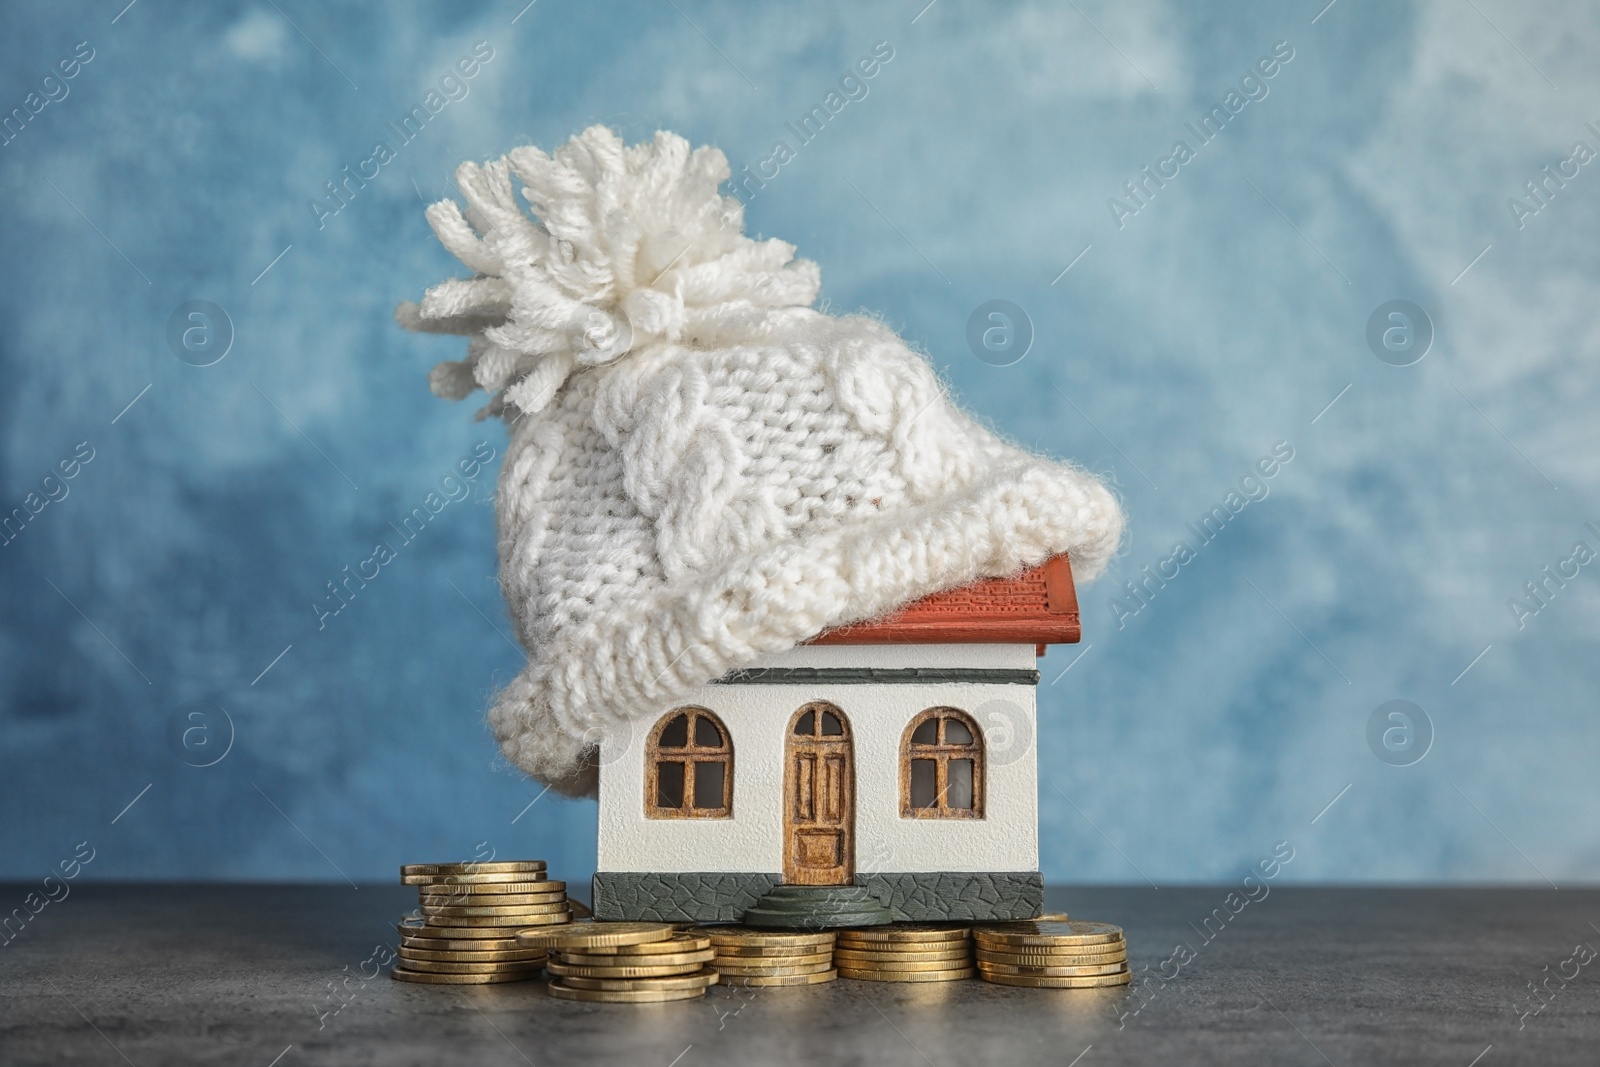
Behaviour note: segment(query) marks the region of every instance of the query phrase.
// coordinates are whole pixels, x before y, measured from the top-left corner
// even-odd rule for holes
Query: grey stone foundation
[[[669,873],[597,872],[592,882],[595,916],[602,920],[737,922],[748,908],[783,879],[776,873]],[[893,912],[896,921],[998,921],[1034,917],[1043,911],[1043,880],[1038,872],[992,873],[930,872],[926,873],[858,874],[854,880]]]
[[[932,872],[928,873],[888,873],[857,875],[855,881],[862,885],[894,913],[896,921],[936,921],[959,920],[990,921],[1030,918],[1041,914],[1043,902],[1043,876],[1037,872],[1001,873]]]
[[[708,873],[670,873],[597,872],[593,879],[593,904],[596,918],[601,920],[731,922],[740,922],[744,912],[782,879],[776,874],[712,872]]]

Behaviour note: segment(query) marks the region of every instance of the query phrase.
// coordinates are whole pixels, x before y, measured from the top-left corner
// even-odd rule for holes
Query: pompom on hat
[[[1032,455],[998,438],[953,405],[926,360],[876,320],[814,311],[821,273],[785,242],[744,236],[742,204],[717,192],[731,173],[723,153],[665,132],[632,148],[597,125],[550,154],[525,146],[483,166],[465,162],[456,175],[467,209],[445,200],[426,212],[435,234],[475,276],[441,282],[396,315],[407,329],[469,336],[466,361],[439,363],[429,380],[435,394],[456,400],[482,387],[511,430],[497,497],[501,585],[529,662],[497,696],[489,719],[506,756],[529,774],[572,796],[593,791],[595,739],[634,719],[649,720],[699,686],[841,625],[876,618],[930,593],[1010,574],[1067,551],[1079,582],[1094,578],[1117,548],[1124,520],[1117,501],[1100,481],[1073,466]],[[517,204],[515,177],[533,217]]]

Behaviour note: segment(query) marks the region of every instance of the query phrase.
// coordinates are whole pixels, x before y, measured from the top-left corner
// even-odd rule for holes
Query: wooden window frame
[[[935,706],[918,713],[905,728],[900,746],[899,773],[901,817],[917,819],[983,819],[985,815],[986,787],[986,744],[980,727],[971,715],[955,707]],[[949,808],[945,802],[948,785],[948,764],[951,759],[970,759],[973,764],[973,806],[969,808]],[[935,807],[913,807],[911,792],[911,772],[913,759],[931,759],[935,761]],[[931,719],[957,719],[970,731],[973,741],[964,745],[943,742],[944,726],[941,721],[934,744],[913,742],[912,738],[917,729]]]
[[[734,750],[731,734],[723,721],[711,710],[698,706],[682,706],[663,714],[651,731],[645,753],[644,805],[646,819],[723,819],[732,817]],[[723,765],[722,804],[714,809],[694,806],[695,769],[698,765],[719,763]],[[682,802],[677,808],[663,807],[657,803],[659,792],[658,770],[660,762],[682,762],[685,766]],[[680,716],[687,716],[685,747],[662,749],[660,738],[667,725]],[[723,744],[715,748],[695,744],[695,721],[699,717],[711,722],[721,735]]]

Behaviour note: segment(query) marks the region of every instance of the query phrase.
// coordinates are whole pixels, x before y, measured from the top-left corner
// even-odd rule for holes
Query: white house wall
[[[961,683],[737,684],[707,686],[684,702],[711,709],[728,728],[734,753],[732,817],[725,819],[650,819],[645,817],[645,741],[658,715],[641,720],[625,751],[601,752],[598,870],[621,872],[781,872],[783,868],[783,788],[786,733],[791,715],[805,703],[824,699],[844,711],[854,743],[856,873],[1036,871],[1037,867],[1037,777],[1035,753],[1035,688],[1027,684]],[[899,747],[906,726],[917,713],[932,706],[954,706],[973,716],[985,734],[985,816],[981,819],[906,819],[899,814]],[[887,649],[873,645],[804,649],[763,662],[760,666],[1034,668],[1032,646],[916,646]]]

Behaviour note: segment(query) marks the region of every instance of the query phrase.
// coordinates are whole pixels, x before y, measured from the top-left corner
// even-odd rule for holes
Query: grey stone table
[[[1600,1063],[1600,963],[1575,947],[1600,944],[1600,891],[1313,889],[1278,887],[1233,915],[1226,903],[1230,888],[1052,889],[1049,906],[1125,927],[1138,980],[1133,988],[1059,991],[1014,989],[967,981],[938,987],[841,981],[820,987],[760,990],[712,989],[704,1000],[642,1007],[567,1003],[547,996],[542,982],[461,988],[403,985],[365,965],[376,946],[394,944],[393,920],[415,904],[415,893],[399,887],[79,886],[41,910],[0,951],[0,1064],[228,1064],[281,1067],[315,1064],[538,1065],[611,1062],[636,1067],[698,1067],[709,1064],[905,1064],[923,1067],[987,1064],[1444,1064],[1452,1067]],[[21,903],[32,886],[0,886],[5,910]],[[1535,1000],[1531,981],[1551,990]]]

